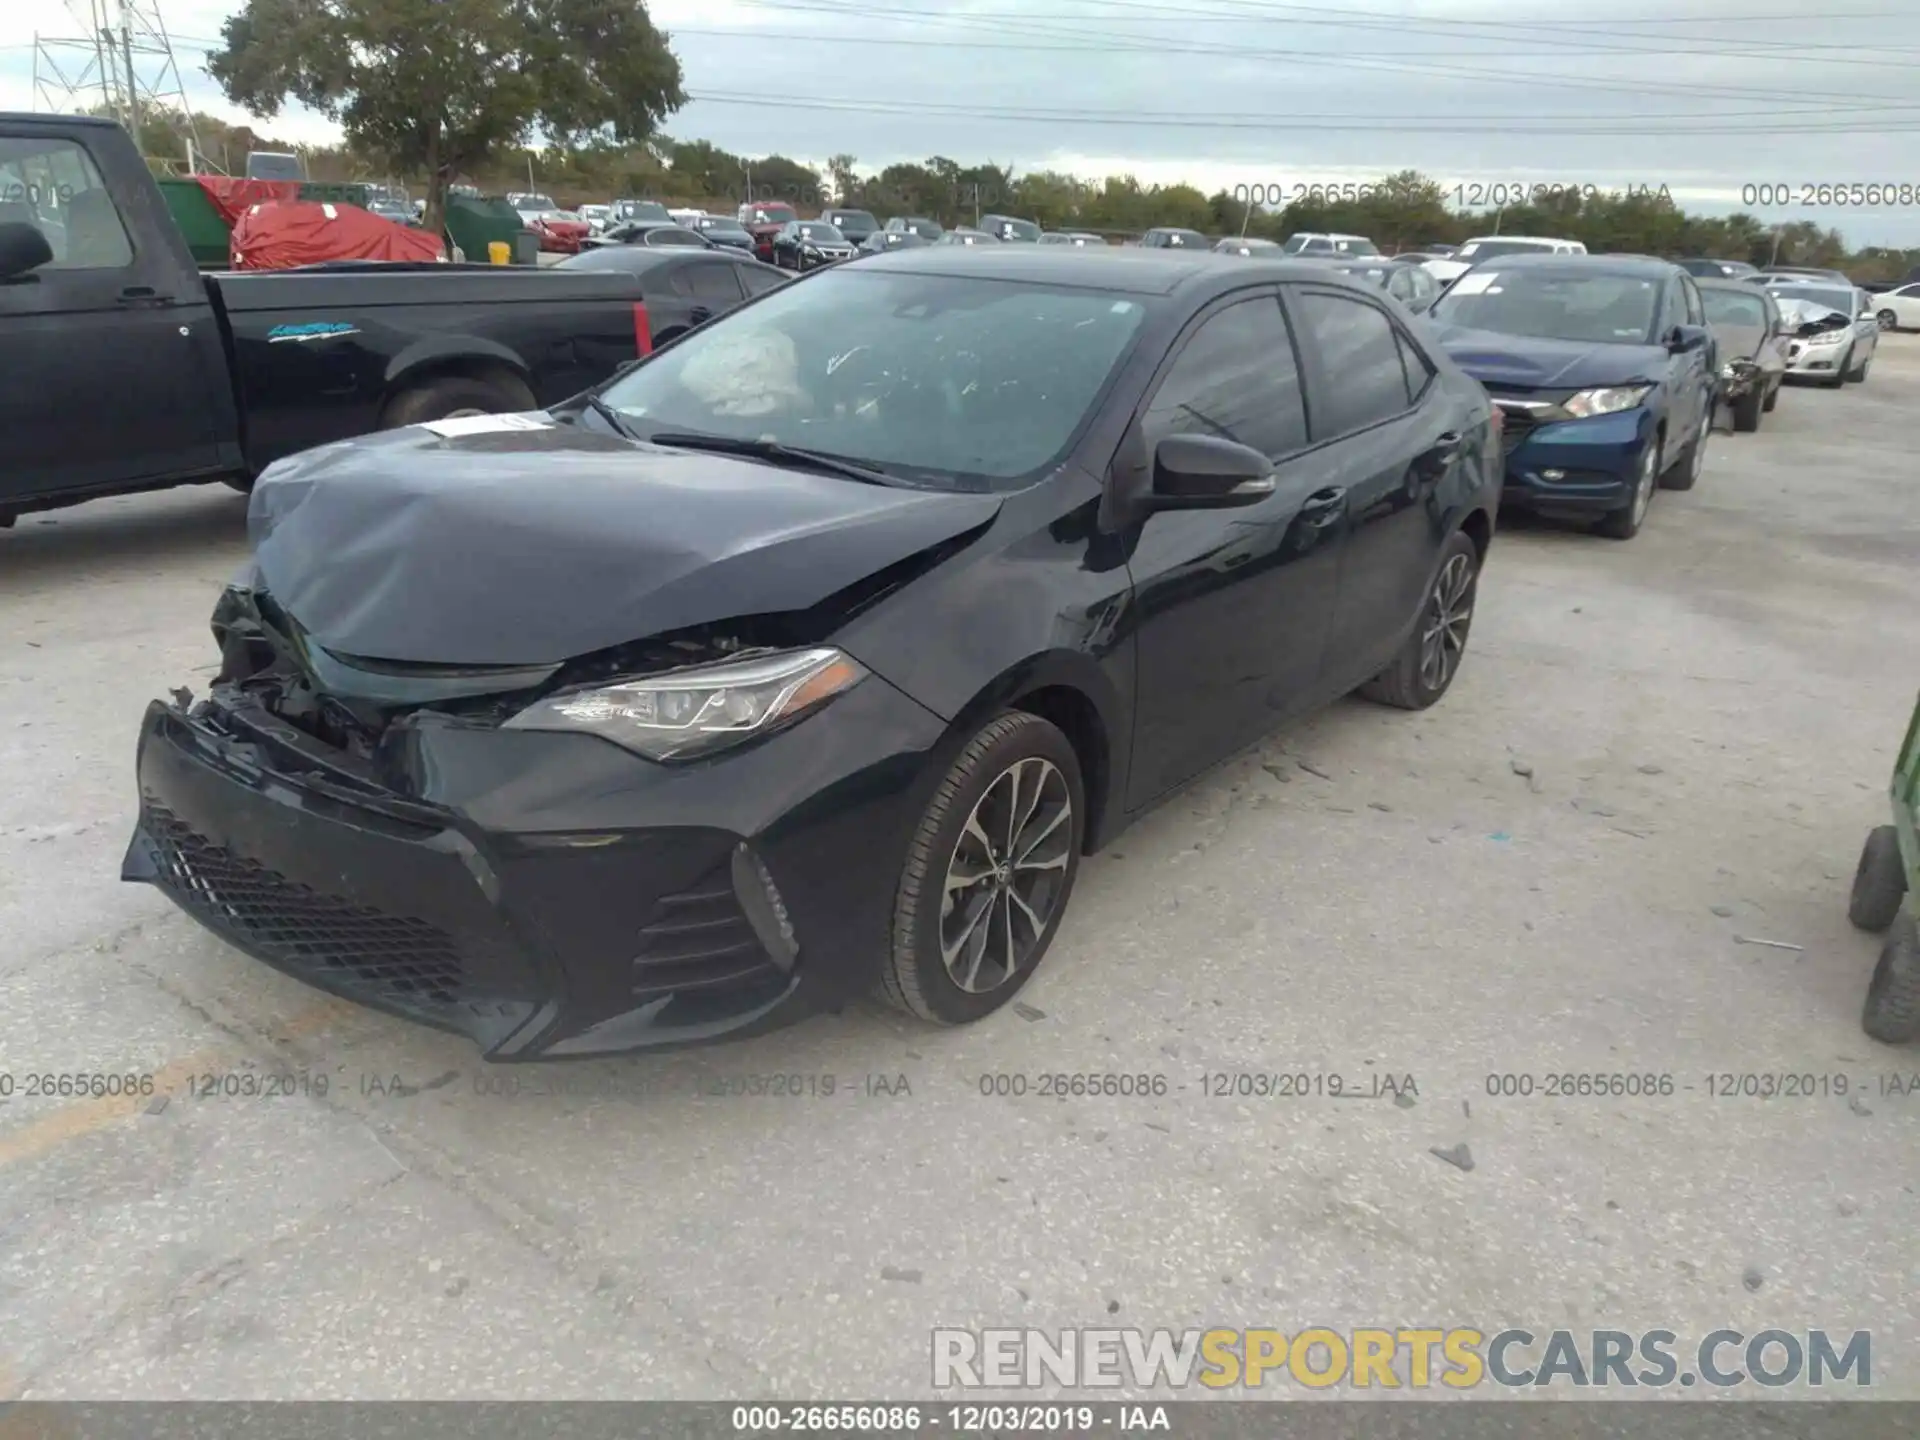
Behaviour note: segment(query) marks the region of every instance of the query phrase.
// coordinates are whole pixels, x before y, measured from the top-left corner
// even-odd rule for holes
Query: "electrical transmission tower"
[[[172,165],[184,160],[189,172],[207,167],[180,70],[157,0],[66,0],[79,34],[67,37],[34,36],[34,107],[58,113],[79,113],[96,106],[122,123],[139,143],[143,126],[159,120],[178,140],[178,154],[148,157]]]

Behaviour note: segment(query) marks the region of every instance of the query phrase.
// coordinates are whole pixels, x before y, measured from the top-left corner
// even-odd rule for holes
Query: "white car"
[[[1881,331],[1920,328],[1920,282],[1903,285],[1871,296],[1871,304]]]
[[[675,208],[669,210],[669,215],[672,220],[686,228],[694,228],[694,222],[708,217],[704,210],[689,208]]]
[[[1585,255],[1588,251],[1582,242],[1560,238],[1504,235],[1473,238],[1464,243],[1448,258],[1425,261],[1425,266],[1443,286],[1448,285],[1475,265],[1485,260],[1505,255],[1539,253],[1570,255]]]
[[[1369,238],[1356,235],[1332,233],[1296,232],[1288,237],[1282,248],[1286,254],[1312,258],[1358,259],[1380,255],[1380,251]]]
[[[1863,382],[1877,350],[1879,327],[1872,301],[1865,291],[1849,286],[1812,281],[1800,285],[1769,287],[1787,325],[1786,348],[1786,374],[1815,380],[1832,389],[1849,382]]]
[[[577,207],[577,215],[588,224],[593,235],[602,235],[611,223],[612,206],[603,204],[587,204]]]

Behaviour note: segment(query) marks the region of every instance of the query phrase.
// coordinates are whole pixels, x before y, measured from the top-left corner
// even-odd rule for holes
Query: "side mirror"
[[[55,258],[47,238],[38,227],[26,223],[0,224],[0,281],[12,280],[24,276],[41,266],[51,263]]]
[[[1687,324],[1675,326],[1668,339],[1667,347],[1671,353],[1682,353],[1701,348],[1706,344],[1710,333],[1706,327]]]
[[[1277,484],[1272,464],[1264,454],[1244,445],[1217,436],[1182,434],[1165,437],[1154,450],[1152,496],[1155,510],[1232,508],[1254,504],[1274,493]]]

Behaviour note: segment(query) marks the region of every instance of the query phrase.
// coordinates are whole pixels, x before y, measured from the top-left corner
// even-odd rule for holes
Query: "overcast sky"
[[[1686,209],[1837,225],[1853,244],[1920,244],[1920,163],[1909,163],[1920,118],[1920,3],[1907,0],[1773,0],[1620,1],[1617,7],[1551,9],[1532,0],[1360,0],[1360,7],[1220,0],[658,0],[649,9],[671,36],[693,101],[669,122],[670,133],[749,153],[782,152],[812,163],[848,151],[864,170],[934,155],[1096,175],[1131,171],[1145,181],[1190,180],[1206,189],[1361,181],[1401,168],[1419,169],[1454,187],[1485,187],[1549,184],[1666,187]],[[34,35],[80,32],[65,0],[0,0],[0,109],[34,109]],[[236,0],[159,0],[194,106],[238,120],[199,67]],[[1865,210],[1802,203],[1801,187],[1839,183],[1909,186],[1908,200]],[[318,117],[290,114],[270,128],[293,141],[330,138]],[[1755,184],[1781,187],[1777,197],[1741,193]],[[85,60],[66,51],[69,72]]]

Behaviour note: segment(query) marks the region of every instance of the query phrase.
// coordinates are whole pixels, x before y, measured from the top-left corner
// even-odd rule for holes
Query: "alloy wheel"
[[[1419,668],[1421,684],[1430,691],[1442,689],[1448,682],[1463,656],[1472,614],[1476,572],[1471,556],[1457,553],[1448,560],[1435,582],[1425,614],[1425,627],[1422,632]]]
[[[1897,318],[1893,310],[1884,310],[1879,312],[1876,318],[1879,329],[1884,332],[1892,331],[1896,328]]]
[[[989,784],[971,810],[947,865],[939,929],[942,960],[950,980],[964,993],[985,995],[1018,977],[1053,920],[1067,878],[1074,832],[1071,791],[1062,772],[1048,759],[1030,756],[1014,762]]]

